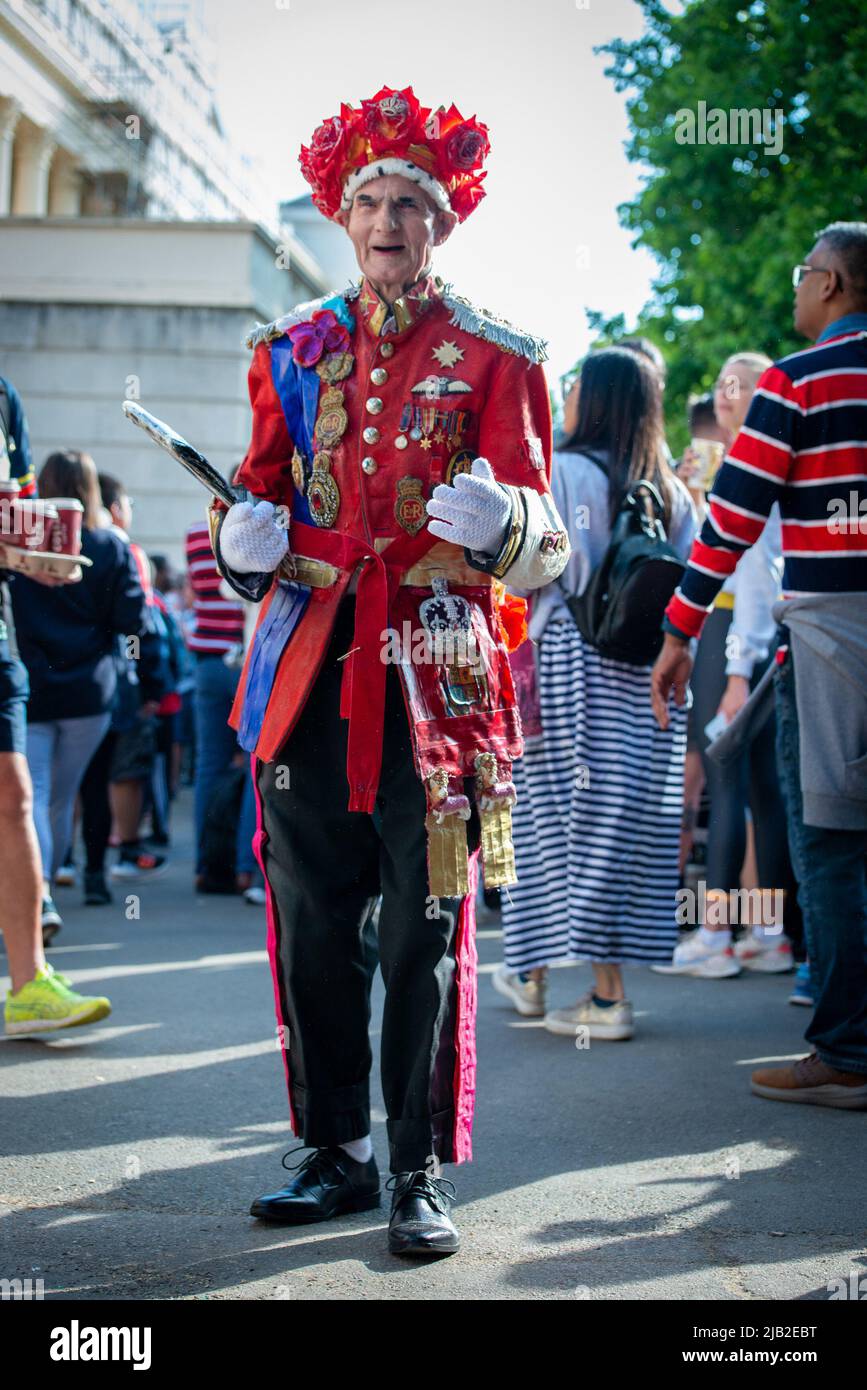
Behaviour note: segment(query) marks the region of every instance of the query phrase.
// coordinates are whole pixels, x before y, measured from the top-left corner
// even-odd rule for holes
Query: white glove
[[[222,523],[219,542],[222,559],[229,569],[241,574],[273,571],[278,567],[288,550],[288,537],[286,531],[278,526],[274,518],[275,509],[273,504],[265,499],[253,505],[249,500],[234,504],[228,511]]]
[[[484,457],[473,461],[471,473],[460,473],[455,478],[453,486],[441,484],[436,487],[427,505],[428,515],[433,518],[428,528],[434,535],[475,552],[493,557],[500,551],[511,516],[512,509],[509,496],[495,480],[490,464]]]

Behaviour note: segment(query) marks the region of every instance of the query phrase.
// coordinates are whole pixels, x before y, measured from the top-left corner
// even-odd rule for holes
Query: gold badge
[[[398,481],[394,514],[400,526],[413,537],[419,532],[426,523],[427,517],[422,483],[417,477],[405,476]]]
[[[303,457],[296,447],[293,454],[291,467],[291,471],[294,484],[299,493],[304,494],[305,484],[306,479],[305,476]]]
[[[470,473],[475,456],[472,450],[464,448],[458,450],[452,454],[446,467],[444,475],[444,482],[451,486],[456,475],[460,473]]]
[[[347,429],[348,419],[342,391],[337,387],[329,387],[320,399],[317,418],[314,430],[316,440],[322,448],[329,449],[336,446]]]
[[[330,472],[331,458],[327,452],[320,451],[314,456],[313,470],[307,490],[307,499],[312,519],[318,527],[327,528],[333,526],[338,514],[340,505],[340,494],[336,483]]]
[[[318,362],[315,369],[321,380],[328,384],[332,384],[343,380],[349,376],[354,365],[354,355],[348,351],[341,353],[332,353]]]

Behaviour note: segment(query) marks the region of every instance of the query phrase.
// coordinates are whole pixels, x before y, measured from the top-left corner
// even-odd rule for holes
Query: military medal
[[[293,481],[297,490],[303,495],[306,481],[303,457],[296,446],[294,451],[291,466],[291,470]]]
[[[348,351],[340,353],[332,353],[318,362],[315,369],[321,380],[330,385],[345,379],[349,376],[354,365],[354,355]]]
[[[343,394],[339,387],[333,386],[326,390],[320,400],[317,419],[314,429],[316,440],[322,449],[332,449],[339,443],[348,426],[348,418],[344,402]]]
[[[332,527],[338,515],[340,504],[340,494],[336,483],[330,472],[331,464],[330,454],[325,451],[320,451],[315,454],[313,462],[313,470],[307,489],[307,499],[311,515],[315,524],[322,528]]]
[[[416,535],[426,523],[427,517],[422,483],[417,477],[405,476],[398,481],[394,514],[400,526],[412,536]]]

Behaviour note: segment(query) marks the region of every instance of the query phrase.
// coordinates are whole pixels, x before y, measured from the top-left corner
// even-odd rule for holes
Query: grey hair
[[[854,298],[867,304],[867,222],[854,222],[837,221],[828,225],[817,234],[817,240],[825,243],[841,261],[848,283],[841,287],[849,291]]]

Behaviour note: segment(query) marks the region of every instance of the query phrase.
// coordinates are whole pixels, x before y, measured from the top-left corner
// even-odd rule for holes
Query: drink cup
[[[701,461],[700,470],[690,481],[690,486],[706,492],[710,490],[724,458],[725,448],[722,442],[700,438],[692,438],[690,442],[691,447],[699,456]]]
[[[79,555],[81,547],[81,533],[84,507],[78,499],[70,498],[52,498],[51,500],[57,511],[57,520],[52,531],[50,548],[56,553],[68,555]]]
[[[22,549],[44,551],[50,546],[53,529],[59,517],[54,502],[34,498],[17,499],[0,504],[0,526],[3,542]]]

